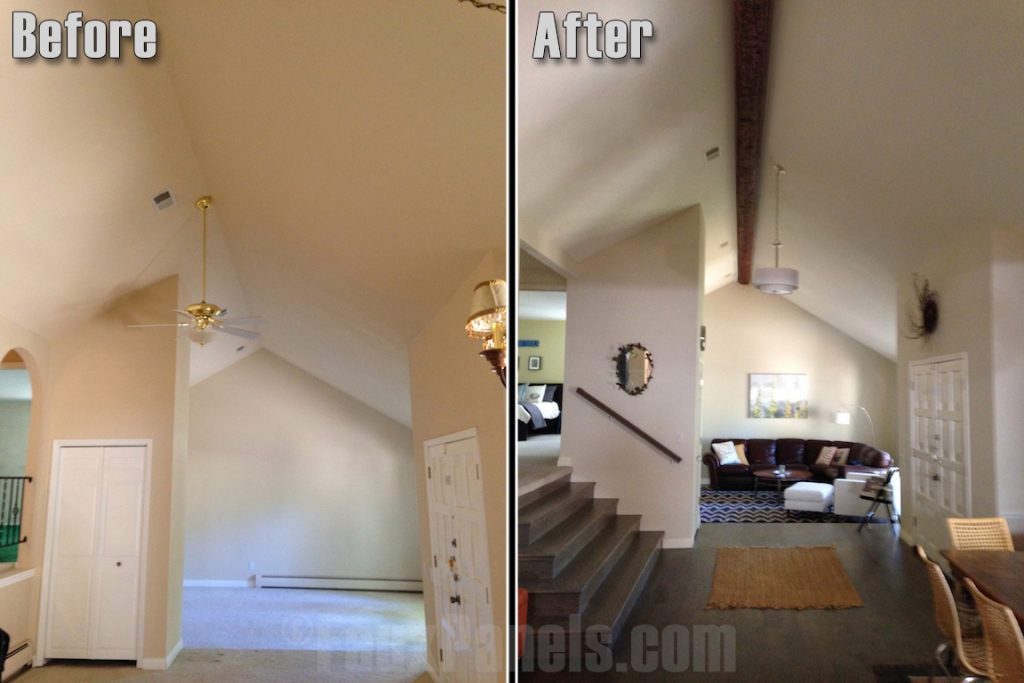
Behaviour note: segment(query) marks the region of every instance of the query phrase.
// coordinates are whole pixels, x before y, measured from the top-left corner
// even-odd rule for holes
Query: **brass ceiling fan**
[[[188,319],[173,323],[163,323],[128,325],[135,328],[170,327],[187,328],[190,339],[202,347],[213,340],[214,333],[219,332],[252,340],[260,338],[258,332],[237,327],[239,325],[250,325],[265,322],[260,317],[241,318],[226,318],[227,310],[206,301],[207,243],[207,228],[206,211],[212,203],[212,196],[203,196],[196,201],[196,205],[202,212],[203,239],[202,260],[202,282],[200,302],[187,305],[184,310],[174,310],[177,314]]]

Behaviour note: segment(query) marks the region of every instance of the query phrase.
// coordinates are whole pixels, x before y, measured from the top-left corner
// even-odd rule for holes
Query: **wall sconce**
[[[479,283],[474,289],[470,316],[466,325],[468,337],[482,340],[482,349],[479,354],[490,362],[493,372],[498,375],[502,385],[506,387],[506,341],[505,330],[507,318],[507,286],[505,280],[490,280]]]
[[[872,436],[872,443],[868,445],[877,447],[874,442],[876,437],[873,421],[867,409],[860,405],[849,407],[842,407],[832,413],[832,420],[835,424],[846,425],[851,424],[852,412],[858,410],[863,411],[868,420]]]

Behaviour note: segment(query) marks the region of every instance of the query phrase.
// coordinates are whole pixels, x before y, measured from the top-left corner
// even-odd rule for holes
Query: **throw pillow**
[[[524,396],[525,401],[533,403],[539,403],[543,402],[546,388],[546,385],[530,385],[527,389]]]
[[[733,444],[738,458],[741,464],[749,466],[749,462],[745,453],[745,444]]]
[[[720,465],[741,464],[734,443],[730,441],[712,444],[712,449],[718,457]]]
[[[850,452],[851,448],[837,448],[833,457],[832,464],[837,465],[846,465],[849,457]]]
[[[523,401],[526,393],[529,386],[528,384],[518,384],[518,401]]]
[[[828,446],[824,446],[821,450],[817,459],[815,465],[827,466],[831,465],[836,453],[837,449],[836,447]]]

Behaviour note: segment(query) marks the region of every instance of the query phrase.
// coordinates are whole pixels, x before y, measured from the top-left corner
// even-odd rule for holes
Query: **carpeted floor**
[[[394,652],[423,654],[426,650],[425,627],[422,594],[356,591],[238,588],[190,588],[183,590],[183,643],[185,648],[204,648]]]
[[[711,592],[705,610],[746,608],[761,609],[842,609],[854,607],[863,607],[864,603],[850,580],[832,546],[813,547],[728,547],[718,549],[714,569]]]
[[[136,668],[134,663],[90,662],[55,663],[26,671],[16,678],[17,683],[107,683],[113,681],[121,683],[195,683],[428,683],[432,680],[425,672],[425,656],[401,653],[222,650],[187,649],[183,651],[168,671],[144,671]]]
[[[860,523],[861,518],[824,513],[785,510],[782,499],[776,491],[722,491],[702,488],[700,500],[700,514],[702,523],[778,523],[782,522],[801,523]],[[873,523],[888,523],[888,519],[873,519]]]
[[[422,594],[323,590],[189,587],[184,590],[183,619],[183,650],[168,671],[143,671],[130,664],[87,662],[60,662],[27,671],[18,677],[18,683],[103,683],[111,681],[234,683],[315,683],[325,682],[426,683],[426,644]]]

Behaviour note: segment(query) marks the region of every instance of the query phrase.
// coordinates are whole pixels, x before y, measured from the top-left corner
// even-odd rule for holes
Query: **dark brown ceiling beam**
[[[736,109],[736,194],[737,218],[738,281],[745,285],[751,282],[760,180],[761,152],[764,123],[770,46],[773,0],[733,0],[734,20],[735,95]]]

